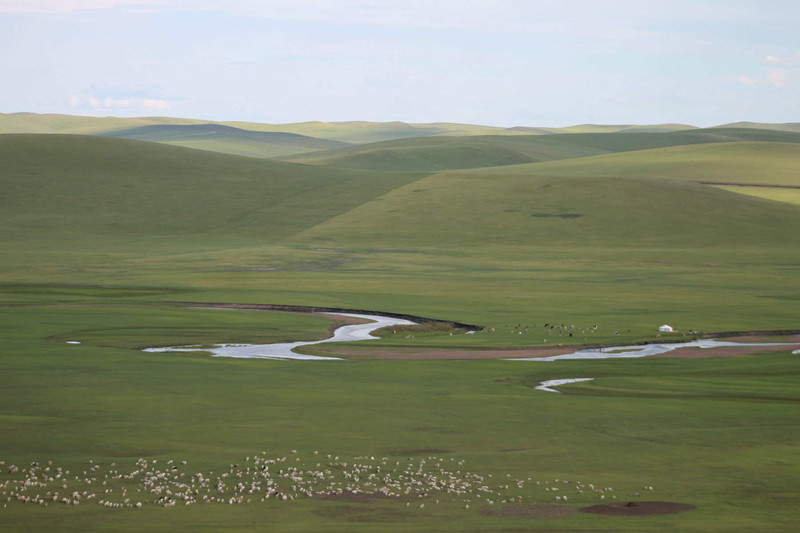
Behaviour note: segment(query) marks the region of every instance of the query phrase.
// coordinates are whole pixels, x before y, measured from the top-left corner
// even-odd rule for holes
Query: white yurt
[[[658,328],[658,330],[661,332],[673,332],[673,328],[671,326],[667,325],[663,325]]]

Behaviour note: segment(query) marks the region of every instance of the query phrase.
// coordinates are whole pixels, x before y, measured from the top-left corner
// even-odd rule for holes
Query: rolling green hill
[[[351,245],[387,243],[403,246],[473,247],[506,245],[533,250],[537,247],[563,247],[573,250],[599,248],[682,248],[732,246],[737,243],[764,246],[800,246],[800,234],[787,235],[785,228],[800,227],[800,211],[794,206],[761,200],[685,181],[609,177],[573,178],[538,175],[533,172],[504,174],[500,168],[489,171],[466,173],[455,171],[433,175],[405,186],[306,231],[297,237],[326,247],[344,241]]]
[[[59,236],[126,235],[225,235],[252,238],[262,242],[273,242],[332,217],[414,179],[415,175],[396,173],[376,174],[306,166],[188,149],[160,144],[104,137],[65,135],[0,135],[0,159],[3,163],[0,185],[0,223],[7,234],[12,233],[34,240],[57,240]]]
[[[551,135],[451,137],[445,136],[396,140],[291,157],[287,159],[297,162],[357,169],[384,170],[429,171],[468,168],[488,167],[584,157],[615,152],[624,152],[674,146],[711,143],[746,142],[771,142],[800,143],[800,133],[771,131],[754,129],[724,129],[720,128],[662,133],[594,133]]]
[[[106,137],[44,135],[4,135],[0,137],[0,158],[5,161],[0,188],[0,221],[7,231],[37,239],[63,235],[193,235],[226,236],[272,243],[299,238],[301,242],[437,246],[495,244],[530,246],[579,246],[584,242],[614,246],[710,245],[745,240],[763,244],[787,238],[778,229],[800,224],[798,209],[692,183],[702,181],[763,185],[800,185],[800,146],[787,143],[730,143],[684,146],[575,159],[432,174],[362,171],[256,159]]]
[[[440,173],[419,180],[303,233],[311,242],[329,242],[348,234],[355,241],[477,245],[502,243],[521,246],[629,246],[664,247],[724,246],[739,242],[780,245],[788,240],[800,246],[798,234],[787,235],[783,228],[800,227],[800,211],[793,205],[767,201],[692,182],[709,182],[800,187],[800,144],[755,142],[749,143],[714,143],[625,152],[592,157]],[[708,135],[717,136],[718,130],[710,133],[688,132],[679,135],[708,139]],[[750,135],[749,130],[738,130],[739,135]]]
[[[106,136],[163,143],[186,147],[253,157],[272,158],[272,157],[345,147],[347,143],[310,137],[298,134],[279,132],[261,132],[246,130],[218,124],[160,125],[151,125],[113,131],[102,135]]]

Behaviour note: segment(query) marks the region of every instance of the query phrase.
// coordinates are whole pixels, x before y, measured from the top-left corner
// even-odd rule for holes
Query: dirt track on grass
[[[406,348],[362,349],[352,349],[327,346],[324,355],[365,359],[410,360],[468,360],[525,358],[534,357],[545,357],[570,353],[577,351],[576,347],[532,349],[465,350],[451,349],[410,349]]]
[[[471,360],[532,358],[547,357],[572,353],[582,348],[581,346],[546,348],[466,350],[452,349],[427,349],[401,348],[365,349],[338,347],[329,344],[324,351],[318,350],[320,355],[369,359],[404,360]],[[681,347],[663,354],[647,356],[651,358],[729,358],[750,356],[760,354],[791,350],[800,348],[800,338],[783,341],[792,343],[796,342],[795,346],[752,346],[708,348]],[[752,342],[763,339],[752,338]]]
[[[715,357],[726,358],[744,357],[764,353],[769,353],[783,351],[800,348],[800,342],[793,349],[792,346],[753,346],[710,348],[680,348],[673,351],[657,355],[649,356],[655,358],[671,358],[684,359],[711,358]]]

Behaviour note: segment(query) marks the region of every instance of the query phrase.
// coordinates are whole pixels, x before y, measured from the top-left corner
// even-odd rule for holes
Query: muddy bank
[[[369,348],[361,349],[329,346],[323,349],[315,348],[315,352],[338,357],[366,359],[405,360],[485,360],[494,359],[517,360],[537,359],[544,360],[554,357],[571,354],[587,348],[585,345],[558,348],[490,349],[458,349],[390,348]],[[687,358],[739,357],[787,350],[787,346],[800,346],[800,339],[796,342],[778,346],[766,346],[762,344],[745,344],[715,348],[701,348],[686,346],[675,346],[672,351],[652,355],[648,357]],[[613,345],[590,345],[592,349],[609,348]],[[624,350],[630,346],[620,348],[618,345],[612,347]]]
[[[786,346],[748,346],[745,345],[736,347],[706,348],[702,349],[686,347],[677,349],[673,351],[653,356],[659,358],[695,359],[719,357],[720,358],[728,358],[745,357],[763,353],[771,353],[787,350]],[[800,346],[799,340],[796,346]]]

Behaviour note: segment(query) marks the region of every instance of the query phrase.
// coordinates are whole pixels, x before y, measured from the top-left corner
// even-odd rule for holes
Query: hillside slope
[[[413,174],[346,171],[199,151],[160,144],[104,137],[65,135],[0,135],[0,223],[6,236],[42,241],[61,237],[98,235],[117,236],[217,235],[274,242],[333,217],[419,177]]]
[[[300,234],[307,242],[328,243],[347,237],[350,242],[372,243],[381,242],[435,246],[467,246],[506,245],[519,247],[612,248],[676,248],[756,246],[785,248],[800,247],[800,233],[785,230],[800,227],[800,209],[796,206],[742,195],[692,182],[699,177],[747,183],[783,183],[800,185],[800,147],[794,144],[728,143],[671,148],[552,162],[439,173],[402,187]]]

